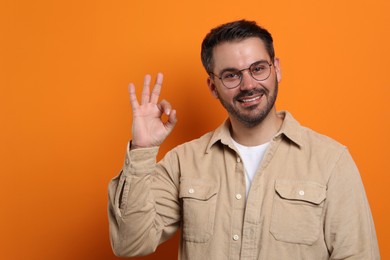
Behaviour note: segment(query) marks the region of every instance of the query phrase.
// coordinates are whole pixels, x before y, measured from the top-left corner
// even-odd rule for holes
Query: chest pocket
[[[182,214],[183,240],[190,242],[204,243],[208,242],[214,231],[214,226],[216,206],[217,196],[217,189],[216,185],[207,181],[187,179],[181,179],[180,190],[179,196],[182,202]]]
[[[318,183],[305,181],[276,180],[275,185],[275,195],[273,205],[270,231],[276,240],[286,242],[311,245],[318,240],[320,232],[322,232],[322,218],[324,201],[326,197],[326,187]]]

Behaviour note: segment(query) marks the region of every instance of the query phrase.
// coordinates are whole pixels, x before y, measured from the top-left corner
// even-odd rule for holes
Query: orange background
[[[275,39],[276,55],[280,57],[283,74],[277,105],[278,109],[288,109],[301,123],[329,136],[348,146],[361,172],[374,218],[383,259],[390,259],[389,191],[390,171],[389,162],[385,161],[389,154],[389,120],[390,4],[389,0],[353,1],[327,0],[266,1],[252,0],[241,2],[230,0],[204,1],[137,1],[125,0],[106,1],[92,0],[44,1],[0,0],[0,112],[1,118],[0,169],[1,177],[0,200],[0,259],[116,259],[109,246],[107,215],[107,183],[120,171],[127,141],[131,136],[131,113],[126,84],[132,80],[140,88],[145,73],[163,72],[165,76],[163,95],[177,109],[179,121],[177,127],[161,148],[160,156],[175,145],[199,136],[219,125],[226,116],[218,101],[212,98],[206,86],[206,75],[200,63],[200,43],[210,28],[225,22],[241,18],[256,20],[271,31]],[[155,255],[142,259],[177,259],[177,237],[163,244]]]

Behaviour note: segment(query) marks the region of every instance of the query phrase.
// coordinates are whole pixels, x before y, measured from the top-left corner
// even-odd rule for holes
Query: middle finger
[[[160,95],[162,83],[163,81],[163,74],[158,72],[156,82],[153,88],[152,92],[150,96],[150,102],[156,104],[157,104]]]
[[[149,88],[151,80],[151,77],[148,73],[144,78],[144,84],[142,92],[141,101],[142,104],[146,104],[149,103],[150,99],[150,90]]]

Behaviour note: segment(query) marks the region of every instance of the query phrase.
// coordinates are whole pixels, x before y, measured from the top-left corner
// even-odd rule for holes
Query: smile
[[[257,96],[249,98],[244,98],[237,100],[242,103],[247,103],[255,101],[260,99],[263,95],[258,95],[260,96]]]
[[[258,99],[260,99],[261,96],[257,96],[259,97],[255,97],[250,99],[244,99],[241,101],[245,103],[246,102],[250,102],[254,101]]]

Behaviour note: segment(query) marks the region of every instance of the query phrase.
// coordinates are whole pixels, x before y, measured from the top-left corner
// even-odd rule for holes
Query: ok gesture
[[[158,104],[163,78],[163,74],[159,73],[151,93],[150,91],[151,75],[145,75],[141,99],[141,103],[139,103],[136,96],[135,87],[133,83],[129,83],[130,100],[133,114],[132,131],[132,140],[131,149],[152,147],[161,145],[161,144],[172,131],[177,121],[176,116],[176,111],[172,109],[170,103],[165,100],[163,100]],[[168,118],[165,122],[162,119],[163,114],[166,114]]]

